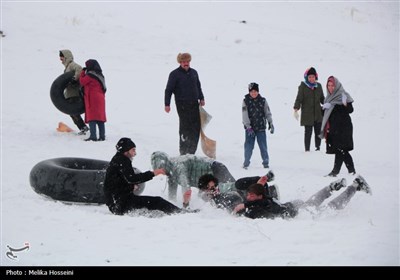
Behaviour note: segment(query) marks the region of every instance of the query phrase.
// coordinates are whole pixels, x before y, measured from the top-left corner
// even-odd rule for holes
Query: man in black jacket
[[[249,187],[245,203],[241,203],[234,208],[233,212],[246,217],[254,219],[259,218],[273,218],[277,217],[286,218],[292,218],[296,216],[300,208],[311,207],[319,207],[326,199],[330,197],[333,191],[337,191],[346,186],[346,180],[345,178],[334,181],[322,189],[312,196],[305,202],[301,200],[296,200],[282,204],[282,203],[267,196],[265,188],[260,184],[254,184]],[[368,184],[362,176],[358,175],[351,185],[347,186],[346,190],[327,204],[328,207],[336,210],[343,209],[358,190],[366,193],[371,194],[371,190]]]
[[[112,159],[107,169],[104,184],[104,191],[107,205],[112,213],[118,215],[122,215],[134,209],[146,208],[150,210],[159,210],[169,214],[181,212],[181,209],[160,197],[142,196],[135,195],[134,192],[135,187],[139,184],[153,179],[153,177],[161,174],[165,175],[164,169],[156,169],[153,171],[148,171],[141,173],[135,174],[131,161],[136,154],[136,146],[132,140],[128,138],[121,138],[116,145],[117,152]],[[190,197],[186,197],[186,199],[190,199]]]
[[[179,131],[180,143],[179,147],[180,151],[180,155],[191,154],[195,154],[197,148],[200,135],[200,120],[199,103],[202,107],[205,105],[204,96],[201,87],[201,85],[197,71],[190,67],[191,55],[188,53],[179,53],[177,59],[180,66],[170,73],[165,91],[165,97],[164,101],[165,105],[165,112],[169,113],[172,94],[174,94],[176,106],[179,117]]]

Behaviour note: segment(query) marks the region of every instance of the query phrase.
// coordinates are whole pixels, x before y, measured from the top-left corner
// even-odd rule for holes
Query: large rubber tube
[[[32,169],[30,173],[30,184],[37,193],[42,194],[53,199],[68,202],[91,203],[104,204],[105,200],[103,188],[104,180],[106,172],[109,162],[100,160],[81,158],[55,158],[42,161],[36,164]],[[135,193],[137,195],[142,194],[146,183],[141,183]],[[136,168],[134,168],[135,172],[141,172]]]
[[[68,84],[71,80],[74,73],[73,71],[64,73],[55,79],[51,86],[50,92],[50,96],[53,103],[56,108],[62,112],[69,115],[79,115],[85,112],[84,102],[82,98],[74,98],[72,103],[70,99],[65,99],[64,95],[64,91]]]

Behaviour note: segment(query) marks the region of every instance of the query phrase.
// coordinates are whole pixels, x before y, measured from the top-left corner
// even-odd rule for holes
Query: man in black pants
[[[165,175],[165,169],[156,169],[153,171],[148,171],[141,173],[135,174],[131,161],[136,154],[136,147],[133,141],[128,138],[121,138],[116,145],[117,152],[112,159],[107,169],[104,184],[104,192],[106,200],[106,204],[112,213],[118,215],[123,215],[134,209],[146,208],[150,210],[159,210],[168,214],[179,213],[183,210],[160,197],[142,196],[135,195],[133,191],[136,185],[153,179],[153,177],[161,174]],[[184,199],[190,200],[190,193]]]
[[[172,94],[175,94],[175,101],[179,119],[180,155],[191,154],[195,154],[197,148],[200,135],[200,119],[199,104],[204,107],[205,103],[198,74],[196,70],[190,67],[191,55],[188,53],[179,53],[177,59],[180,66],[170,73],[165,91],[165,97],[164,101],[165,105],[165,112],[169,113]]]

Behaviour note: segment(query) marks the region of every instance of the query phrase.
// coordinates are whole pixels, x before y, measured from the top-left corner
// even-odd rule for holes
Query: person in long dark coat
[[[317,82],[318,80],[318,75],[314,67],[310,67],[304,74],[304,81],[302,81],[298,88],[298,93],[293,107],[294,109],[294,116],[298,121],[299,115],[298,110],[302,110],[301,111],[300,125],[305,127],[304,134],[304,141],[305,151],[308,152],[310,151],[311,138],[313,129],[314,129],[315,139],[315,150],[320,150],[321,139],[318,136],[321,128],[322,114],[321,106],[324,101],[324,95],[323,90],[321,84]]]
[[[323,106],[324,112],[321,131],[320,138],[326,138],[326,154],[335,154],[334,166],[332,170],[328,175],[334,177],[340,172],[341,167],[344,161],[349,173],[356,174],[353,159],[349,152],[353,150],[354,146],[353,141],[353,127],[350,115],[353,111],[353,99],[344,89],[342,85],[336,77],[330,76],[327,82],[327,91],[328,93]]]
[[[179,145],[180,155],[191,154],[195,154],[198,144],[200,136],[200,129],[201,127],[199,106],[205,106],[205,102],[198,73],[196,70],[190,67],[191,57],[190,53],[179,53],[177,59],[180,66],[170,73],[165,91],[164,103],[165,105],[164,111],[168,113],[171,111],[170,105],[172,94],[174,94],[176,106],[179,118]]]

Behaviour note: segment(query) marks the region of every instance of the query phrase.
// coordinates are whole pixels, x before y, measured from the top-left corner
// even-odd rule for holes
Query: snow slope
[[[1,1],[1,29],[5,34],[1,42],[1,266],[19,266],[212,265],[300,266],[305,265],[399,265],[399,3],[395,1],[363,2],[230,2],[78,2],[23,2]],[[192,54],[192,67],[198,70],[206,100],[206,110],[214,117],[206,129],[207,136],[217,141],[217,159],[226,164],[235,178],[265,174],[256,145],[250,170],[242,170],[244,134],[241,119],[241,103],[249,82],[259,82],[261,94],[267,98],[273,114],[276,134],[268,135],[270,166],[275,172],[283,201],[306,199],[333,179],[322,177],[332,169],[333,156],[325,154],[325,147],[319,152],[304,153],[303,130],[292,116],[294,99],[306,68],[314,66],[319,74],[319,80],[324,86],[329,75],[336,75],[355,100],[353,115],[355,149],[352,153],[357,171],[365,177],[373,189],[373,196],[358,192],[345,210],[317,213],[304,211],[294,220],[253,220],[235,217],[203,204],[194,193],[192,205],[203,209],[200,213],[152,218],[138,213],[121,217],[112,215],[105,206],[70,205],[49,200],[36,194],[29,185],[29,172],[36,163],[44,159],[67,156],[110,160],[115,152],[115,145],[120,137],[130,137],[136,142],[138,155],[132,164],[144,171],[150,169],[150,153],[160,149],[173,156],[178,155],[178,120],[174,105],[169,115],[163,111],[163,94],[169,73],[177,67],[176,54],[186,51]],[[107,83],[107,106],[106,141],[97,143],[81,141],[85,137],[55,132],[58,121],[62,121],[75,128],[70,118],[56,109],[49,98],[50,84],[64,70],[57,55],[60,49],[72,49],[76,62],[82,65],[89,58],[97,58],[103,69]],[[166,196],[166,177],[159,176],[148,182],[144,194]],[[31,250],[18,253],[18,261],[12,261],[6,255],[8,246],[21,247],[28,241]],[[341,175],[350,183],[354,178],[343,167]],[[203,155],[199,148],[197,155]]]

